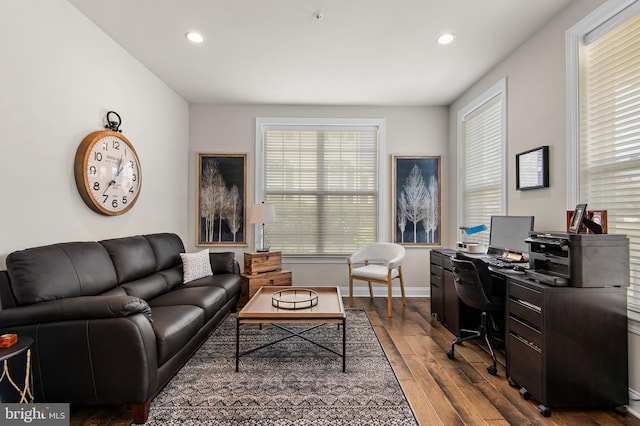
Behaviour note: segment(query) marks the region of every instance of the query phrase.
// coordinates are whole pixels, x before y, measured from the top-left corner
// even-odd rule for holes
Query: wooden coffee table
[[[242,356],[282,341],[296,336],[342,357],[342,371],[346,372],[346,318],[341,295],[338,287],[289,287],[267,286],[259,289],[256,293],[236,316],[236,373],[239,369],[239,358]],[[255,348],[240,353],[240,324],[264,324],[273,324],[273,325],[291,334],[284,337]],[[281,290],[295,290],[297,289],[308,289],[318,293],[317,305],[296,309],[275,308],[272,304],[272,295]],[[318,343],[302,335],[302,334],[326,324],[335,324],[342,325],[342,353]],[[315,324],[301,331],[293,331],[280,324]]]

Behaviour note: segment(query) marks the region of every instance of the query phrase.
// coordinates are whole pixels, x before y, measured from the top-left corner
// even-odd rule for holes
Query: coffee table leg
[[[344,374],[346,371],[346,318],[343,318],[342,321],[343,337],[342,348],[343,366],[342,370]]]
[[[239,344],[240,322],[239,318],[236,317],[236,350],[235,359],[236,363],[235,370],[237,373],[239,370]]]

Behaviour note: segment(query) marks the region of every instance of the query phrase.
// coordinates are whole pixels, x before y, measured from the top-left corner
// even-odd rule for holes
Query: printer
[[[626,235],[602,234],[576,234],[556,232],[533,232],[525,240],[529,245],[529,269],[525,271],[526,277],[532,280],[555,286],[592,287],[608,287],[612,286],[629,287],[629,241]]]

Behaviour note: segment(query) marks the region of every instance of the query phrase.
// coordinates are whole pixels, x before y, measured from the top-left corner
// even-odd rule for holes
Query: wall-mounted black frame
[[[517,154],[516,155],[516,190],[528,190],[549,187],[549,146],[545,145]]]

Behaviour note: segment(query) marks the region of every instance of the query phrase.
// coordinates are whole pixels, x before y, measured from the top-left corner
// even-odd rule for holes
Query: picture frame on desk
[[[568,232],[576,234],[580,233],[582,227],[584,227],[583,222],[586,212],[586,204],[578,204],[575,209],[572,215],[568,225]]]
[[[585,213],[585,217],[602,226],[602,234],[608,234],[607,225],[607,210],[589,210]],[[570,232],[569,228],[575,210],[566,210],[566,232]],[[581,224],[580,229],[578,233],[593,233],[583,224]]]
[[[594,222],[602,227],[602,234],[608,234],[607,223],[607,210],[589,210],[587,213],[587,218]],[[589,229],[588,233],[592,233]]]

